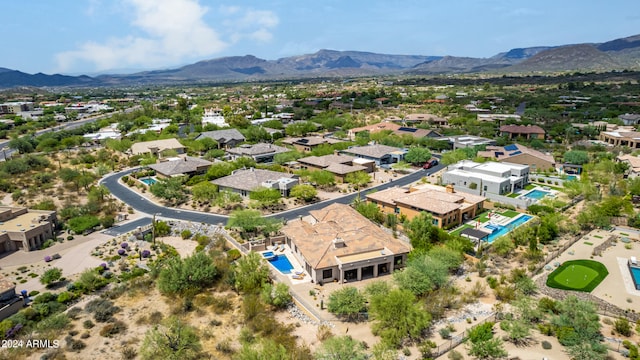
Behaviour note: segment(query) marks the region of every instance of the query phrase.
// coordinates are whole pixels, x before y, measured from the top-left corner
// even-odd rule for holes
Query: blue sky
[[[438,55],[489,57],[512,48],[590,42],[601,42],[640,33],[640,8],[635,0],[491,0],[421,1],[329,0],[318,1],[292,0],[257,1],[253,0],[31,0],[27,1],[5,1],[2,5],[3,19],[0,25],[3,45],[0,66],[30,73],[38,72],[71,74],[170,68],[212,58],[250,54],[270,60],[288,56],[312,53],[320,49],[353,50],[393,54]]]

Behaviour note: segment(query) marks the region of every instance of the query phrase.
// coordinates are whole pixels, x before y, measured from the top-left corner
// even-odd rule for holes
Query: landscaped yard
[[[500,214],[507,217],[512,218],[520,214],[519,212],[512,210],[507,210],[501,213]]]
[[[586,292],[590,292],[597,287],[600,283],[608,274],[606,267],[602,264],[596,261],[588,260],[574,260],[567,261],[560,266],[550,274],[547,279],[547,286],[558,289],[578,291]]]

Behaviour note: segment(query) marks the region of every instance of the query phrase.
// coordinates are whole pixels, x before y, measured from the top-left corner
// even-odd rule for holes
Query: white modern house
[[[522,189],[528,184],[529,174],[529,166],[504,162],[491,162],[479,163],[467,160],[464,160],[448,167],[446,172],[442,175],[442,184],[453,184],[456,188],[466,192],[482,195],[489,193],[500,195],[505,195]]]
[[[212,124],[221,127],[226,127],[230,126],[226,122],[221,110],[217,109],[209,108],[211,109],[205,109],[204,114],[202,118],[202,126],[207,126],[205,125]]]

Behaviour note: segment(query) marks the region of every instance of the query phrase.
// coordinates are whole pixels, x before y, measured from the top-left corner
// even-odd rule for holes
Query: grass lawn
[[[591,242],[586,242],[585,240],[584,244],[587,245],[591,246],[594,244]]]
[[[477,217],[476,221],[480,221],[482,223],[489,221],[488,215],[489,213],[489,211],[486,211],[482,213]]]
[[[628,233],[622,233],[621,231],[620,235],[626,236],[630,236],[629,235]]]
[[[564,263],[550,274],[547,279],[547,286],[558,289],[578,291],[586,292],[590,292],[597,287],[600,283],[608,274],[606,267],[602,264],[596,261],[588,260],[572,260]]]
[[[603,239],[603,237],[599,235],[594,235],[594,237],[599,239]]]
[[[507,197],[511,198],[515,198],[521,195],[517,193],[510,193],[512,194],[507,195]]]
[[[519,212],[512,210],[507,210],[501,213],[502,215],[507,217],[512,218],[520,214]]]
[[[532,184],[529,184],[525,186],[524,189],[527,190],[532,190],[536,188],[536,186]]]

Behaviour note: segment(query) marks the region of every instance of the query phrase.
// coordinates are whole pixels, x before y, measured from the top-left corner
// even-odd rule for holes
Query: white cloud
[[[221,34],[205,22],[203,18],[209,9],[199,4],[199,0],[122,0],[130,9],[132,16],[131,24],[134,34],[125,37],[111,38],[101,42],[85,42],[76,49],[55,54],[59,72],[71,71],[80,63],[88,63],[93,65],[96,71],[133,67],[148,68],[173,65],[186,59],[210,56],[223,51],[232,43],[245,39],[264,42],[272,39],[271,29],[280,22],[274,12],[241,8],[236,6],[220,7],[218,13],[233,24],[224,31],[229,40],[223,40]],[[92,6],[100,3],[96,1],[91,3],[91,12],[95,11]]]
[[[221,7],[220,11],[231,16],[223,22],[224,27],[228,29],[231,42],[235,43],[245,39],[249,39],[261,42],[268,42],[272,40],[273,36],[271,30],[279,24],[279,18],[274,12],[267,10],[260,10],[250,9],[244,10],[238,7]]]

